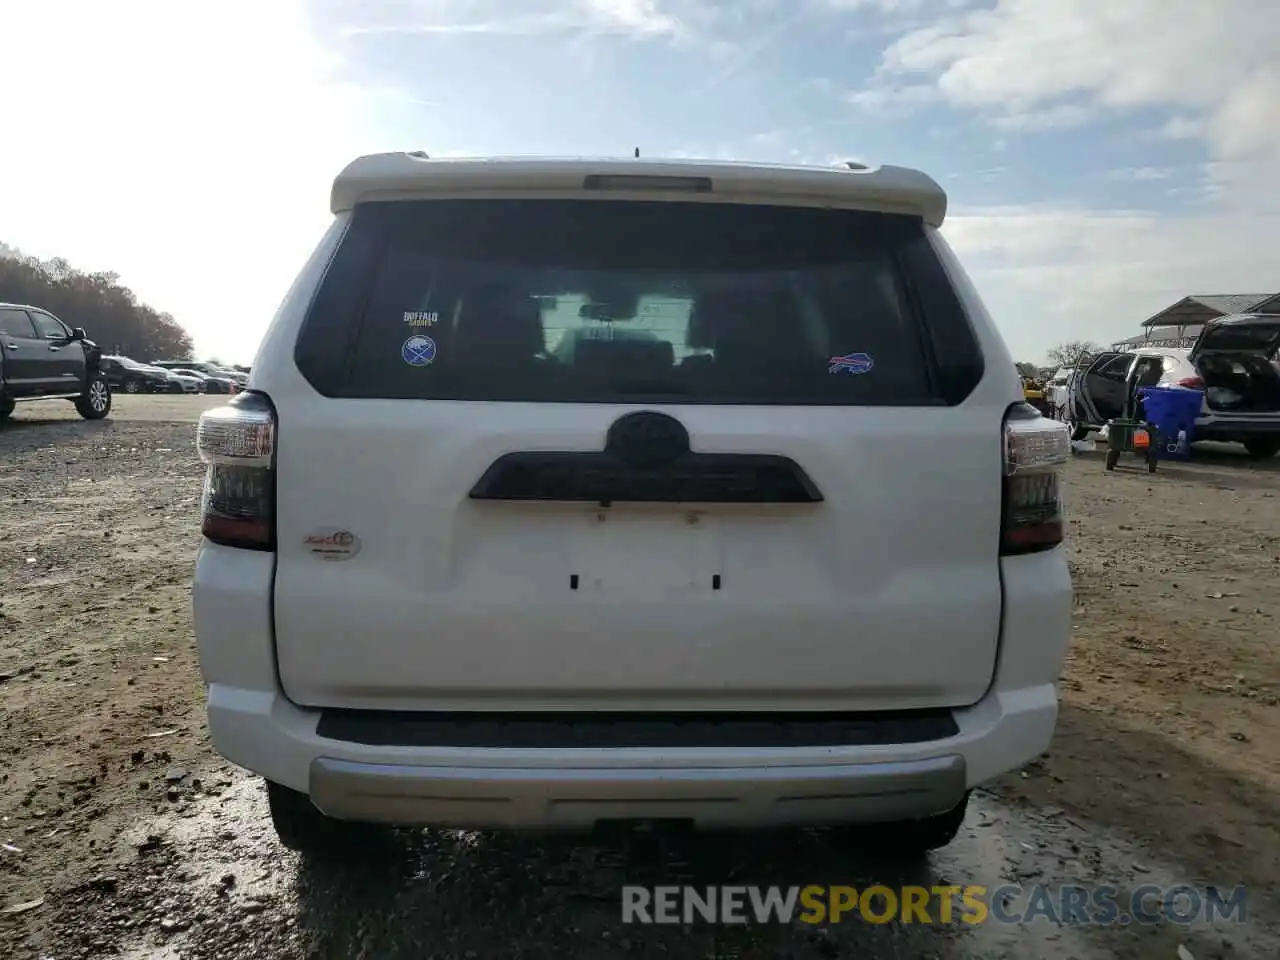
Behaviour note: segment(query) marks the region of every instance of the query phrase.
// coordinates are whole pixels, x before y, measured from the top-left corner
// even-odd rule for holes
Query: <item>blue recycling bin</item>
[[[1190,445],[1194,439],[1195,422],[1202,410],[1204,391],[1180,387],[1147,387],[1140,390],[1147,421],[1154,425],[1158,433],[1158,456],[1162,459],[1190,459]],[[1186,441],[1182,449],[1177,448],[1179,432],[1185,433]]]

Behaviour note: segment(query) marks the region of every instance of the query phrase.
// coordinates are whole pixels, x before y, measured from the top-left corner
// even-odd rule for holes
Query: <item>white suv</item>
[[[332,191],[333,224],[284,301],[254,362],[248,391],[201,417],[197,446],[208,467],[193,605],[213,743],[226,758],[267,778],[273,823],[287,847],[321,852],[378,824],[581,830],[612,822],[675,821],[702,827],[882,823],[877,836],[916,850],[947,844],[961,824],[970,788],[1032,759],[1050,744],[1072,608],[1057,477],[1070,449],[1066,428],[1026,407],[1012,358],[939,229],[947,199],[933,179],[905,168],[812,168],[636,160],[432,160],[407,153],[361,157],[338,176]]]

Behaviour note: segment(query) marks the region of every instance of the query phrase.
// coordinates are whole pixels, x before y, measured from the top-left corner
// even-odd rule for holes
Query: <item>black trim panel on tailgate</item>
[[[316,734],[327,739],[373,746],[500,748],[724,748],[735,747],[784,748],[885,745],[937,741],[956,735],[959,729],[950,710],[945,709],[851,713],[547,713],[537,712],[441,713],[327,709],[321,713]]]
[[[783,456],[740,454],[688,454],[671,464],[649,468],[633,466],[608,453],[527,452],[506,454],[493,463],[470,491],[470,499],[489,500],[581,502],[816,503],[824,499],[814,483],[795,462]]]
[[[689,432],[680,421],[662,412],[641,409],[621,416],[609,427],[603,452],[517,452],[498,457],[470,491],[470,499],[579,502],[817,503],[824,499],[814,483],[799,465],[786,456],[767,454],[691,452]]]

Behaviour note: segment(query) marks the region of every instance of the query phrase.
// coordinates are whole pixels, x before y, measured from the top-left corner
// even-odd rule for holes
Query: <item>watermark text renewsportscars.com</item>
[[[623,886],[622,891],[622,922],[646,924],[689,924],[699,922],[726,924],[803,922],[813,924],[849,922],[919,924],[1024,924],[1042,921],[1056,925],[1112,925],[1246,921],[1246,887],[1144,886],[1129,890],[1107,885],[1008,886],[952,885],[890,887],[877,884],[864,887],[811,885],[786,887],[732,886],[694,887],[666,886]]]

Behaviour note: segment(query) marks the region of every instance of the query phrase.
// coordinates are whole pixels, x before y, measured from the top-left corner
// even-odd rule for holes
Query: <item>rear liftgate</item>
[[[610,427],[603,452],[517,452],[499,457],[469,492],[472,500],[533,501],[596,503],[600,508],[593,534],[578,538],[575,567],[568,575],[570,588],[577,591],[588,583],[605,588],[611,562],[616,567],[619,557],[632,565],[637,555],[657,560],[667,577],[679,577],[689,586],[720,590],[723,574],[718,568],[719,552],[704,529],[696,504],[813,504],[824,498],[801,466],[785,456],[691,452],[688,432],[677,419],[656,411],[641,411],[623,415]],[[690,510],[673,519],[638,511],[627,517],[610,509],[620,504],[689,504]],[[629,550],[616,548],[648,541],[666,541],[667,550]],[[617,574],[635,582],[637,571],[631,566]],[[664,577],[659,568],[648,573]]]

